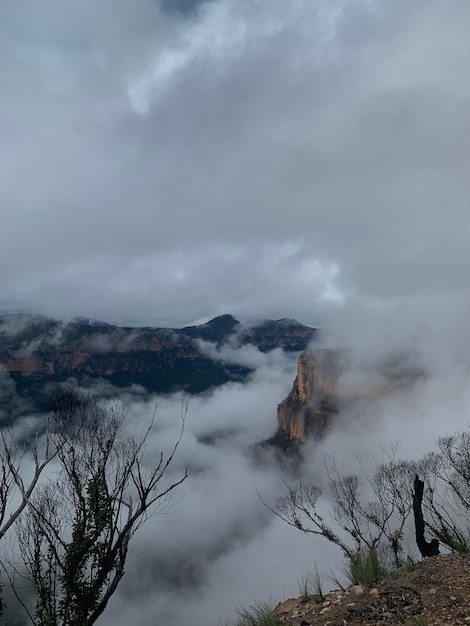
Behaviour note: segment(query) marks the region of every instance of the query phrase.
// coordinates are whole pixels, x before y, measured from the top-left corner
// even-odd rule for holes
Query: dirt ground
[[[373,585],[356,585],[343,590],[332,591],[322,597],[312,596],[287,600],[276,607],[275,613],[285,626],[356,626],[360,625],[379,626],[391,626],[395,625],[418,626],[470,625],[470,556],[450,554],[427,558],[416,564],[413,571],[399,570],[387,578]]]

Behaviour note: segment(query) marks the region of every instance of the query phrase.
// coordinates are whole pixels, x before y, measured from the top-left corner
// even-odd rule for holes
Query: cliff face
[[[277,413],[278,423],[278,430],[275,438],[282,442],[303,441],[313,438],[318,438],[329,425],[333,416],[338,412],[337,383],[341,368],[342,351],[338,350],[324,349],[314,349],[302,354],[298,361],[298,372],[291,391],[285,400],[278,405]]]
[[[354,361],[350,352],[345,349],[323,349],[315,348],[305,352],[299,357],[297,375],[291,391],[284,401],[278,405],[277,415],[278,421],[278,429],[272,441],[283,447],[293,442],[303,442],[309,439],[318,439],[331,425],[339,410],[348,407],[348,415],[362,415],[396,393],[401,394],[412,388],[417,382],[426,378],[427,373],[417,355],[411,351],[385,355],[380,359],[370,361],[358,359]]]
[[[64,323],[44,318],[6,315],[0,317],[0,367],[12,376],[21,390],[71,378],[102,378],[116,385],[125,386],[137,384],[153,391],[165,393],[180,389],[192,392],[198,392],[231,380],[243,380],[251,370],[247,368],[211,359],[205,353],[199,342],[208,341],[219,346],[229,340],[240,345],[251,344],[264,351],[280,347],[287,350],[304,350],[316,330],[290,320],[266,321],[245,330],[240,323],[230,315],[220,316],[205,324],[178,329],[158,328],[128,328],[86,320]]]

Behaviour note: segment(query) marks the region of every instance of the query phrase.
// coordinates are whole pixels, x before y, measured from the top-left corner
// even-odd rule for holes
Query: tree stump
[[[424,488],[424,482],[419,479],[417,474],[414,481],[413,511],[414,513],[416,539],[417,545],[422,557],[435,556],[439,554],[439,544],[438,540],[434,538],[429,542],[426,541],[424,532],[425,526],[422,508],[422,503]]]

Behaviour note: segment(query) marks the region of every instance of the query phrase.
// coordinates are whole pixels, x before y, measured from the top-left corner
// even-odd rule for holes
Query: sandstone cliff
[[[160,328],[137,328],[121,327],[101,322],[80,319],[66,323],[35,316],[2,315],[0,319],[0,368],[14,379],[20,392],[31,391],[32,396],[44,385],[66,380],[71,377],[81,380],[101,378],[119,386],[140,385],[150,390],[165,393],[181,389],[191,392],[198,392],[229,381],[243,380],[250,372],[248,368],[211,359],[201,347],[200,341],[212,342],[219,346],[229,340],[240,345],[253,344],[264,352],[280,347],[286,350],[304,350],[316,330],[291,320],[265,321],[245,329],[232,315],[223,315],[201,325],[178,329]]]
[[[362,415],[396,393],[401,394],[412,388],[417,382],[426,378],[427,374],[418,356],[411,351],[385,355],[381,359],[369,360],[353,359],[350,351],[343,349],[327,349],[313,348],[303,353],[298,360],[298,372],[291,391],[284,401],[279,405],[277,411],[278,429],[274,437],[274,442],[286,447],[293,442],[303,442],[309,439],[319,438],[330,425],[339,411],[347,406],[349,417]]]
[[[280,442],[288,443],[294,441],[303,442],[308,439],[319,437],[329,425],[332,418],[338,411],[337,384],[341,367],[342,351],[329,349],[315,349],[304,352],[298,359],[298,372],[291,391],[285,400],[277,408],[278,428],[275,438]]]

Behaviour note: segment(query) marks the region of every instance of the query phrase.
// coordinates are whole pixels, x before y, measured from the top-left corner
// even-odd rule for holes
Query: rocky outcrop
[[[297,375],[291,391],[284,401],[277,408],[278,430],[275,436],[276,440],[287,443],[297,441],[303,442],[312,438],[318,438],[330,424],[332,418],[338,411],[337,383],[340,372],[343,354],[342,350],[324,349],[315,349],[305,352],[299,357]]]
[[[415,563],[410,558],[406,567],[399,568],[390,575],[372,584],[358,584],[332,591],[326,594],[311,595],[287,600],[279,604],[273,612],[273,619],[277,619],[279,624],[287,626],[361,626],[371,624],[387,626],[412,625],[456,625],[469,623],[470,607],[469,597],[470,591],[470,559],[469,555],[445,554]]]

